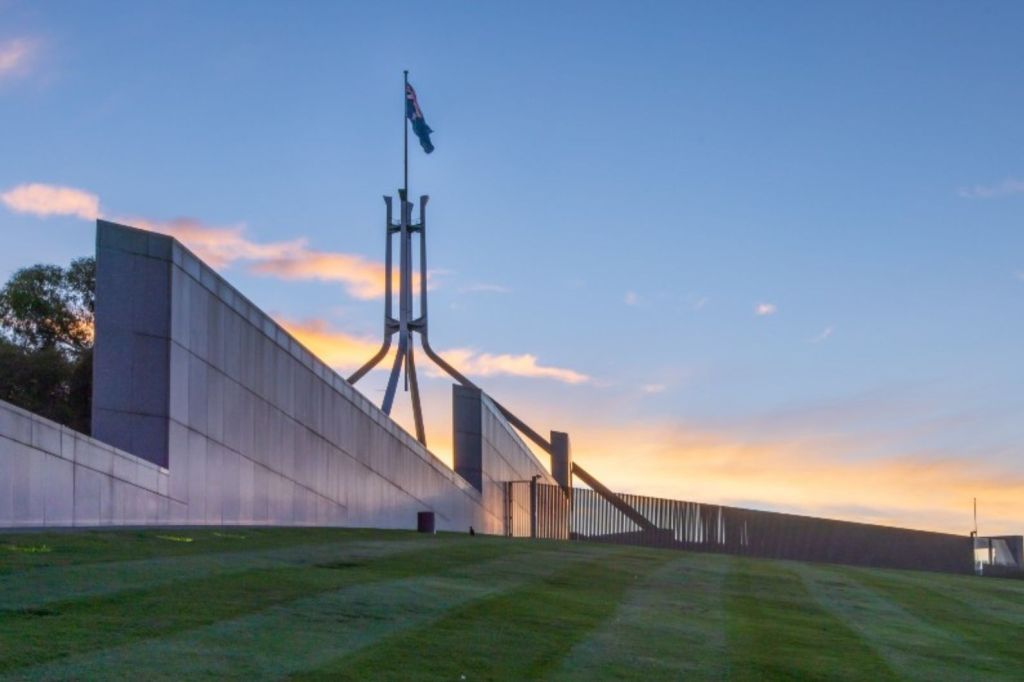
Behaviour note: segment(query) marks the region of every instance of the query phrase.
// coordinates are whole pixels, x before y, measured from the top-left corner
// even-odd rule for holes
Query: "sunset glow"
[[[595,3],[582,15],[570,2],[539,6],[484,3],[467,12],[443,12],[432,5],[316,4],[300,11],[274,3],[206,4],[140,3],[129,12],[69,4],[0,2],[0,98],[5,120],[0,183],[0,278],[36,263],[65,264],[94,252],[97,217],[173,236],[344,377],[378,351],[384,322],[386,197],[404,185],[403,70],[410,70],[437,149],[427,156],[414,139],[408,166],[410,197],[428,195],[430,343],[446,360],[539,431],[569,431],[576,460],[614,488],[636,493],[965,533],[977,497],[981,533],[1024,532],[1024,190],[1020,6],[893,5],[884,12],[857,4],[747,5],[742,12],[681,3]],[[451,462],[451,380],[414,346],[431,450]],[[380,406],[395,350],[355,388]],[[404,384],[393,409],[399,424],[413,432]]]

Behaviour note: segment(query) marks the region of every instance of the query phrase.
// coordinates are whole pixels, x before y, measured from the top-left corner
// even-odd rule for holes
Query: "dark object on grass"
[[[469,533],[471,536],[475,536],[476,533],[472,525],[469,529]]]
[[[435,516],[434,512],[427,511],[417,512],[417,531],[421,533],[426,533],[435,534]]]

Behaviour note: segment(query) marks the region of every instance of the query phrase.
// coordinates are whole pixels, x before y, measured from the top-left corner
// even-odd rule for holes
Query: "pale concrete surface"
[[[145,460],[57,424],[0,400],[0,527],[131,525],[163,523],[184,512],[185,503],[169,496],[169,471]]]
[[[480,490],[454,472],[173,238],[99,220],[97,224],[97,285],[93,431],[97,438],[118,447],[106,447],[118,471],[92,467],[71,477],[48,449],[38,447],[27,453],[17,435],[22,423],[0,424],[0,525],[56,525],[120,523],[334,525],[413,529],[418,511],[435,511],[438,529],[502,533],[505,519],[495,491],[500,481],[549,475],[487,399],[477,435],[483,454]],[[120,492],[114,509],[104,487],[134,482],[133,476],[153,479],[165,487],[151,501],[149,488]],[[75,499],[69,511],[58,508],[60,495]]]
[[[559,483],[545,468],[488,397],[478,389],[455,385],[453,392],[454,465],[457,472],[481,492],[483,504],[490,514],[502,516],[506,515],[504,484],[509,481],[528,481],[535,475],[541,483],[554,485]]]

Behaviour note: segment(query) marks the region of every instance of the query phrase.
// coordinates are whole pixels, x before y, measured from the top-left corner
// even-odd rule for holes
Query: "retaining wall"
[[[169,470],[4,402],[0,400],[0,527],[14,527],[128,524],[142,525],[181,516],[185,510],[185,503],[170,496]]]
[[[167,501],[145,520],[151,523],[329,525],[414,528],[417,511],[435,511],[438,529],[465,530],[471,525],[484,533],[502,533],[505,521],[499,505],[443,463],[187,249],[170,237],[98,220],[97,237],[96,335],[94,356],[93,443],[126,460],[165,483],[166,490],[144,488]],[[67,461],[62,450],[34,449],[28,465],[7,455],[7,439],[0,454],[0,484],[32,499],[79,495],[77,482],[63,473],[64,465],[37,463],[41,455]],[[525,460],[517,442],[507,434],[487,447],[513,450],[509,457],[519,463],[516,475],[548,474],[536,459]],[[67,525],[86,522],[74,506],[71,513],[27,513],[17,517],[36,525]],[[128,523],[141,518],[134,508],[121,515],[88,517],[102,523]],[[487,470],[488,478],[501,478],[502,472]],[[27,478],[21,474],[26,465],[34,473]]]
[[[491,400],[479,389],[455,385],[453,392],[454,470],[481,492],[483,503],[489,514],[507,517],[505,483],[512,481],[527,481],[536,475],[541,483],[556,484],[556,480],[540,465],[532,452],[507,421]]]

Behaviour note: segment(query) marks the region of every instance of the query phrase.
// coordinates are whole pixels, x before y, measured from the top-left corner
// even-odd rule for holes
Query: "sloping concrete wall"
[[[480,452],[479,489],[449,468],[186,249],[169,237],[99,220],[97,227],[96,338],[94,356],[93,439],[7,404],[0,402],[0,527],[142,524],[241,524],[324,525],[413,528],[418,511],[434,511],[439,529],[502,533],[505,529],[501,483],[506,479],[551,478],[486,397],[476,393],[478,424],[460,434],[461,445]]]
[[[4,402],[0,401],[0,527],[139,525],[164,522],[184,513],[185,503],[169,496],[170,477],[168,471],[152,463]]]
[[[320,524],[412,528],[418,511],[435,510],[439,528],[500,533],[505,529],[500,507],[485,503],[485,496],[439,460],[195,256],[171,238],[99,220],[97,227],[97,269],[94,436],[169,469],[169,495],[185,504],[171,508],[174,523]]]
[[[456,472],[481,492],[484,506],[490,514],[504,517],[506,513],[504,483],[511,481],[527,481],[537,475],[539,482],[554,485],[559,484],[543,466],[489,398],[478,389],[455,385],[453,391],[454,464]]]

